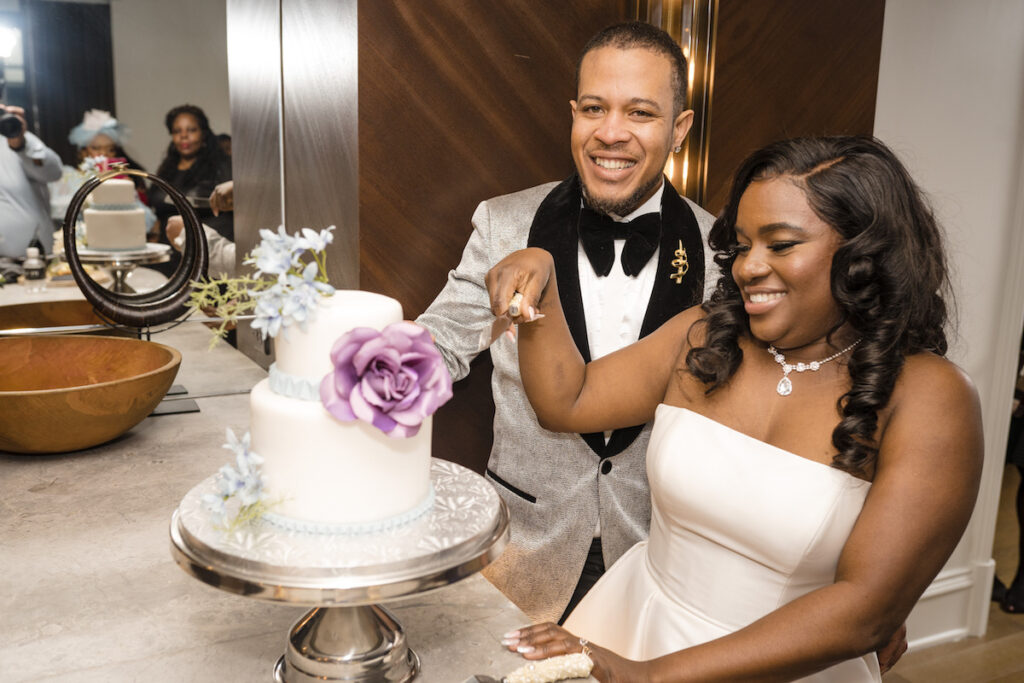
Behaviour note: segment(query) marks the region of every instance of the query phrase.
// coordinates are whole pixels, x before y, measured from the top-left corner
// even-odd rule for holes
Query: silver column
[[[338,288],[359,287],[358,138],[358,97],[357,0],[227,0],[228,50],[235,188],[235,228],[238,260],[257,243],[259,230],[285,224],[290,233],[306,226],[318,230],[336,224],[335,241],[328,250],[328,270],[331,282]],[[271,362],[257,336],[247,326],[239,331],[239,348],[265,367]]]

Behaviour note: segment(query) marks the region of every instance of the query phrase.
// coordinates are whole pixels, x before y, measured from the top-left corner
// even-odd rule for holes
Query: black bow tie
[[[607,215],[584,207],[581,211],[579,222],[579,234],[585,252],[597,275],[603,277],[609,275],[614,259],[614,239],[626,239],[620,259],[624,273],[629,276],[637,275],[656,250],[660,239],[661,227],[661,217],[659,212],[655,212],[644,214],[629,222],[617,222]]]

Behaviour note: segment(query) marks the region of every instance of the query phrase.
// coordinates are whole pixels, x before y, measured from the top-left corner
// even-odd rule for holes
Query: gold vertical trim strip
[[[707,144],[710,121],[714,58],[714,18],[717,11],[718,0],[636,0],[634,7],[636,19],[661,27],[680,44],[687,58],[689,70],[687,96],[688,107],[694,111],[694,122],[680,154],[672,156],[665,172],[673,184],[683,195],[700,204],[706,199]]]

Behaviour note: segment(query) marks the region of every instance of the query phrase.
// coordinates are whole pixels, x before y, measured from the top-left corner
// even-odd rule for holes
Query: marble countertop
[[[180,349],[184,358],[176,381],[193,395],[222,394],[196,399],[200,412],[152,416],[109,444],[74,453],[43,456],[0,454],[0,667],[4,681],[271,681],[273,665],[284,650],[288,629],[307,609],[263,602],[215,590],[189,576],[172,561],[168,531],[171,515],[185,494],[229,459],[223,446],[225,426],[243,433],[248,427],[248,391],[266,372],[224,343],[208,351],[209,332],[199,324],[186,324],[154,336],[154,340]],[[417,682],[458,683],[479,672],[499,677],[525,663],[500,645],[501,634],[529,622],[526,616],[478,574],[446,588],[387,604],[399,619],[423,665]],[[0,305],[27,300],[19,286],[0,288]],[[79,293],[52,289],[34,297],[72,298]]]

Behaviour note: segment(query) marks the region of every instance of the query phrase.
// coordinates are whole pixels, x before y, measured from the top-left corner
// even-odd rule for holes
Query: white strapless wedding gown
[[[871,484],[841,471],[770,445],[689,410],[662,404],[658,407],[647,456],[647,471],[652,493],[651,536],[628,551],[607,572],[571,614],[565,625],[571,632],[632,659],[651,659],[726,635],[745,626],[802,595],[832,583],[839,556],[864,503]],[[830,668],[804,680],[831,683],[881,681],[876,655],[872,654]]]

